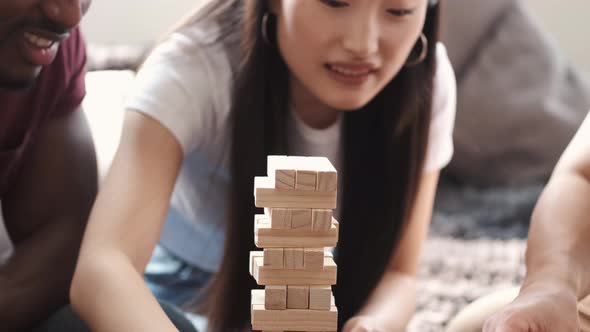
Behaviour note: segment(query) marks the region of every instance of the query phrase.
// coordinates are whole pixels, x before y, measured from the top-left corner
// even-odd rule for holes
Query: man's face
[[[71,29],[77,26],[93,0],[0,0],[0,88],[15,88],[26,87],[32,84],[39,74],[43,66],[51,64],[55,59],[60,43],[68,37]]]

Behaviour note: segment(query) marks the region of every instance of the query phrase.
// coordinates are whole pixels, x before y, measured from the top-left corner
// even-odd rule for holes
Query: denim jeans
[[[186,309],[201,304],[204,298],[206,290],[205,289],[213,274],[202,270],[198,267],[192,266],[169,253],[166,249],[161,246],[157,246],[154,251],[145,271],[144,278],[146,283],[158,300],[171,303],[180,308]]]

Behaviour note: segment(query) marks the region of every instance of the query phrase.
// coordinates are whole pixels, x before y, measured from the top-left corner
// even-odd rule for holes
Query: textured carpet
[[[443,331],[448,321],[466,305],[478,298],[491,292],[520,284],[524,275],[524,251],[529,218],[535,203],[543,187],[543,183],[536,183],[511,187],[476,188],[454,183],[446,179],[442,179],[438,194],[430,235],[424,249],[420,274],[420,282],[417,312],[409,326],[407,331],[416,332]]]

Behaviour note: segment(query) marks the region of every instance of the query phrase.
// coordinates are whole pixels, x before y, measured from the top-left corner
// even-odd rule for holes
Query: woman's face
[[[344,1],[326,0],[270,0],[272,11],[277,17],[277,41],[280,52],[291,72],[293,95],[305,95],[313,97],[326,106],[339,110],[353,110],[361,108],[376,96],[397,74],[405,63],[421,33],[427,10],[427,0],[348,0]]]

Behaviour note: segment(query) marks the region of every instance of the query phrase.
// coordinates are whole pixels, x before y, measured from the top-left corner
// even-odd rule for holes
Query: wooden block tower
[[[259,285],[264,285],[266,289],[252,290],[251,321],[253,329],[266,332],[293,331],[337,331],[337,309],[335,305],[331,287],[336,281],[337,269],[331,253],[325,251],[325,247],[335,247],[338,239],[338,223],[333,217],[333,211],[336,207],[337,197],[337,172],[327,158],[317,157],[269,156],[267,165],[268,177],[255,177],[255,206],[265,208],[265,214],[255,216],[254,225],[255,245],[265,250],[250,252],[250,272]]]

